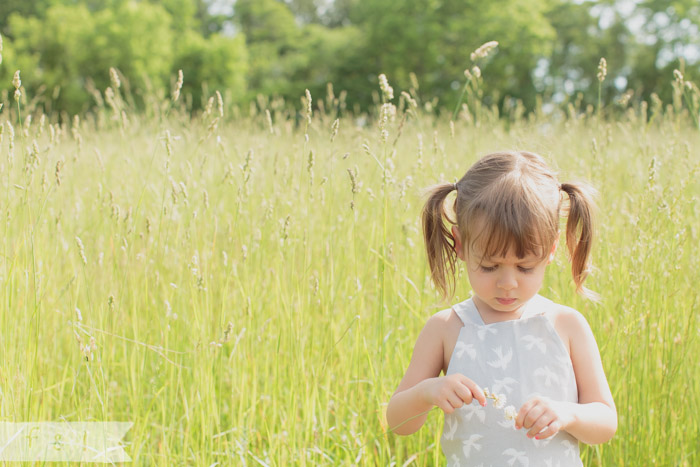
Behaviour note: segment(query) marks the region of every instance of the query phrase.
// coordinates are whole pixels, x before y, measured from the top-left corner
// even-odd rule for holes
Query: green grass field
[[[700,133],[679,106],[653,112],[638,106],[603,120],[594,112],[573,108],[566,114],[522,116],[517,108],[502,110],[500,121],[493,109],[477,108],[475,114],[460,113],[454,124],[420,109],[389,118],[383,135],[375,115],[356,119],[341,112],[337,135],[333,137],[338,100],[315,98],[311,123],[275,102],[259,101],[260,110],[245,118],[228,105],[192,119],[167,101],[138,114],[122,103],[117,112],[106,107],[70,125],[32,114],[14,102],[2,108],[0,156],[2,223],[0,346],[0,421],[132,421],[126,450],[137,465],[444,465],[439,445],[443,416],[436,408],[417,434],[404,438],[388,433],[383,411],[408,363],[416,337],[429,315],[446,307],[430,283],[420,229],[421,189],[434,183],[457,180],[479,156],[501,149],[524,149],[540,153],[561,173],[560,181],[589,180],[599,191],[598,233],[593,254],[595,269],[587,284],[603,297],[599,305],[576,296],[563,247],[548,272],[541,294],[582,311],[594,330],[619,413],[619,429],[611,443],[581,449],[585,465],[700,465],[700,405],[698,272]],[[455,302],[469,296],[466,274],[460,275]]]

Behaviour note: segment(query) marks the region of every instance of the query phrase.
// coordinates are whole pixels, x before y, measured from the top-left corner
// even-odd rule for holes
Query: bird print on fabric
[[[561,467],[561,463],[559,462],[554,463],[553,459],[551,458],[547,458],[549,459],[545,459],[544,464],[545,467]]]
[[[578,456],[573,443],[568,440],[564,440],[560,443],[566,448],[565,453],[567,457],[570,456],[573,458],[577,458]]]
[[[447,430],[443,432],[445,439],[450,440],[454,439],[454,436],[458,427],[458,421],[456,417],[446,417],[445,422],[447,426]]]
[[[529,460],[527,456],[525,451],[518,451],[512,448],[510,448],[504,451],[503,450],[503,455],[511,457],[507,462],[509,466],[514,466],[517,461],[519,466],[520,465],[524,467],[529,467]]]
[[[466,405],[459,409],[461,413],[465,420],[469,421],[475,416],[480,422],[484,423],[486,417],[486,413],[484,407],[477,405],[473,404]]]
[[[496,360],[488,361],[488,363],[491,367],[505,370],[512,359],[513,355],[513,351],[512,348],[510,349],[504,354],[501,346],[491,350],[497,355],[498,359]]]
[[[525,347],[527,350],[531,350],[535,347],[544,354],[546,351],[546,345],[543,338],[538,337],[531,335],[526,335],[521,339],[527,343]]]
[[[567,355],[557,355],[557,360],[561,365],[564,371],[568,372],[572,366],[570,357]]]
[[[501,393],[504,391],[508,393],[512,392],[514,388],[512,386],[517,384],[517,381],[513,378],[508,376],[502,379],[495,379],[493,384],[492,389],[494,393]]]
[[[471,360],[475,360],[477,355],[476,351],[473,344],[468,344],[462,341],[458,341],[455,347],[455,354],[458,358],[462,358],[465,352]]]
[[[464,456],[468,459],[470,456],[472,448],[476,451],[481,451],[481,445],[476,443],[484,436],[477,434],[473,434],[467,439],[463,441],[463,448],[462,446]]]
[[[544,385],[548,386],[552,386],[553,382],[557,384],[559,383],[559,376],[548,367],[550,366],[546,366],[537,369],[533,372],[535,376],[544,379]]]
[[[479,340],[484,341],[488,333],[496,335],[498,331],[494,328],[486,326],[483,326],[482,328],[477,331],[477,335],[479,339]]]

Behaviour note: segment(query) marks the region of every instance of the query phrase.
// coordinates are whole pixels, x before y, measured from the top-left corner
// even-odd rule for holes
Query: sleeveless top
[[[513,406],[517,412],[525,401],[537,395],[559,401],[578,402],[577,386],[571,360],[564,344],[550,322],[544,315],[556,305],[549,299],[537,295],[525,305],[520,319],[488,324],[484,323],[472,299],[456,304],[453,309],[463,323],[451,357],[446,375],[461,373],[492,393],[506,395],[505,406]],[[515,430],[514,420],[507,420],[503,409],[494,408],[494,400],[487,398],[487,407],[482,407],[476,400],[446,415],[441,444],[449,466],[504,466],[525,467],[548,466],[582,466],[577,439],[562,430],[554,436],[543,440],[530,439],[526,435],[528,429]]]

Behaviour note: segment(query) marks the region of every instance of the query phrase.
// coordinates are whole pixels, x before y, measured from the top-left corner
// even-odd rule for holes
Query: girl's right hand
[[[486,399],[483,390],[472,380],[461,374],[451,374],[451,375],[432,378],[425,380],[425,389],[423,393],[426,401],[427,402],[438,407],[448,414],[461,407],[465,404],[470,404],[474,398],[484,407],[486,404]]]

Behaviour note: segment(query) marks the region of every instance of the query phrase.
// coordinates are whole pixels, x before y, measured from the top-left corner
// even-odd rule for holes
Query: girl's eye
[[[496,270],[496,266],[482,266],[484,265],[480,266],[480,267],[483,272],[492,272]]]
[[[521,267],[519,266],[518,268],[521,272],[526,273],[530,273],[535,269],[533,268],[529,268]]]

